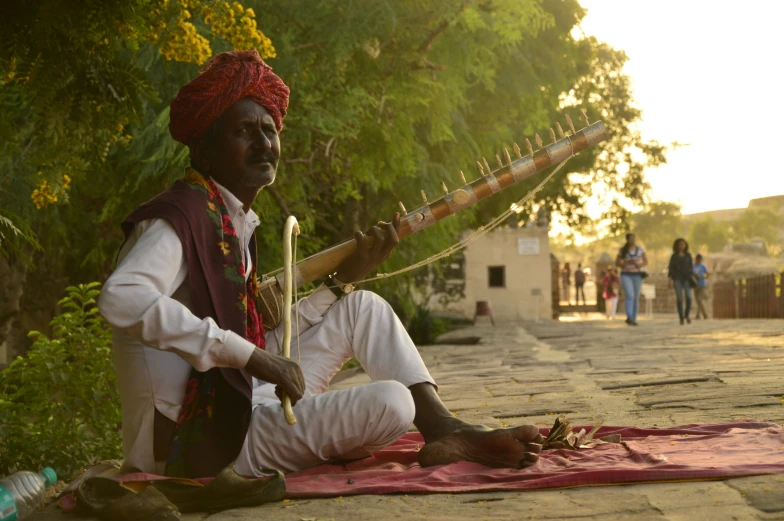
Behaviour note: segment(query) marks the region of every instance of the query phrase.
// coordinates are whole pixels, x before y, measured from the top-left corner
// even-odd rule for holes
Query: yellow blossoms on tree
[[[258,29],[253,8],[245,8],[238,2],[229,3],[220,2],[209,3],[202,6],[201,11],[206,23],[210,25],[214,34],[230,42],[235,49],[242,50],[256,49],[263,59],[274,58],[276,53],[271,41]]]
[[[153,13],[149,40],[159,45],[160,53],[168,60],[200,64],[206,62],[213,54],[208,40],[198,32],[192,21],[193,13],[198,11],[206,24],[210,26],[212,35],[220,37],[229,42],[236,50],[245,50],[256,49],[263,58],[274,58],[276,53],[271,41],[258,28],[253,9],[244,7],[238,2],[231,3],[222,1],[201,2],[197,0],[179,0],[175,3],[168,0],[163,0],[160,6]],[[174,21],[167,24],[165,19],[174,13]]]
[[[61,188],[52,187],[46,179],[42,179],[38,184],[36,188],[31,195],[31,197],[37,209],[41,209],[52,204],[56,203],[59,199],[60,194],[64,193],[70,184],[71,178],[67,174],[63,176]],[[37,174],[42,176],[42,171]]]

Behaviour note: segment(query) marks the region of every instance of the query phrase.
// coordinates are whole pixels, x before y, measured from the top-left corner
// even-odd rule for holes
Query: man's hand
[[[387,259],[399,241],[397,233],[400,225],[400,214],[396,213],[390,223],[381,222],[376,226],[370,228],[364,235],[361,231],[354,234],[357,245],[356,251],[340,265],[335,276],[340,282],[351,283],[363,279],[366,275],[376,269],[381,263]],[[368,248],[367,237],[373,237],[373,245]]]
[[[303,374],[298,363],[287,358],[269,353],[261,349],[255,349],[245,367],[247,373],[256,378],[276,385],[276,395],[280,398],[281,392],[285,392],[290,398],[293,406],[303,396],[306,388]]]

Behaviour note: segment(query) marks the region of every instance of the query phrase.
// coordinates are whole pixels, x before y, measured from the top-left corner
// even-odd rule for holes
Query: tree
[[[152,176],[162,174],[155,160],[171,160],[183,155],[179,149],[172,155],[172,143],[159,140],[148,156],[130,156],[129,149],[138,128],[149,135],[164,109],[160,94],[171,95],[155,78],[164,75],[180,83],[195,74],[195,64],[201,64],[212,55],[209,37],[217,51],[232,46],[258,49],[266,59],[276,55],[270,41],[256,26],[255,13],[237,2],[199,2],[195,0],[131,0],[124,2],[68,0],[9,0],[0,4],[0,165],[0,273],[14,282],[0,286],[0,309],[0,346],[6,340],[12,320],[19,314],[23,287],[32,264],[49,271],[40,287],[52,287],[44,299],[52,309],[67,279],[80,275],[72,266],[95,269],[98,251],[109,257],[117,247],[117,234],[99,230],[102,220],[117,217],[111,210],[126,210],[114,198],[127,196],[129,185],[139,188],[139,181],[109,176],[113,159],[124,156],[126,164],[149,161],[145,172]],[[83,191],[97,195],[93,198],[82,198]],[[171,161],[171,167],[181,166],[181,162]],[[71,210],[66,205],[71,199],[75,204]],[[95,248],[78,247],[89,242]],[[37,253],[42,245],[47,254]]]
[[[610,130],[610,142],[579,155],[523,210],[522,219],[542,205],[576,227],[589,222],[583,205],[591,197],[610,201],[607,216],[614,228],[624,228],[629,206],[642,203],[647,188],[642,171],[664,161],[665,146],[643,140],[633,128],[641,113],[632,102],[630,80],[622,71],[626,55],[594,39],[573,36],[584,12],[576,0],[421,0],[338,2],[243,0],[243,4],[186,0],[134,0],[125,3],[49,1],[37,4],[16,0],[9,4],[30,12],[9,13],[14,30],[0,36],[0,66],[15,76],[0,89],[0,102],[13,109],[0,115],[0,127],[12,138],[0,157],[0,172],[13,172],[9,179],[2,178],[0,205],[30,224],[46,253],[34,255],[39,275],[24,287],[34,301],[54,303],[63,285],[106,277],[122,239],[118,223],[136,206],[182,175],[188,151],[167,136],[168,104],[209,53],[243,45],[258,48],[292,89],[290,109],[282,136],[284,155],[276,185],[262,194],[254,208],[260,215],[260,270],[280,266],[279,231],[287,214],[296,214],[302,224],[301,253],[311,253],[391,214],[400,201],[417,206],[421,187],[434,199],[443,180],[453,189],[479,156],[492,156],[537,132],[546,138],[551,124],[586,108],[592,121],[601,118]],[[404,242],[383,269],[403,267],[451,244],[460,230],[485,222],[522,197],[540,179],[532,179]],[[255,20],[255,12],[264,13],[262,33],[249,43],[239,44],[237,28]],[[405,303],[407,283],[389,280],[375,286],[390,300]]]
[[[779,244],[782,225],[783,222],[782,215],[776,210],[768,208],[747,208],[732,224],[732,240],[739,243],[748,242],[756,238],[763,238],[768,245]]]
[[[631,220],[632,226],[631,230],[648,249],[653,250],[664,248],[670,248],[674,240],[682,235],[683,224],[680,204],[669,202],[659,201],[650,203],[641,211],[633,215]]]
[[[730,237],[730,224],[726,222],[713,220],[709,215],[691,223],[689,233],[689,242],[693,251],[701,251],[720,252],[729,241]]]

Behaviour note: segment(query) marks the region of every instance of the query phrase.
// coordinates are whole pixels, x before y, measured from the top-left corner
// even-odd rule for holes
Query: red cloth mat
[[[286,475],[288,498],[317,498],[366,494],[417,493],[451,493],[534,489],[678,480],[704,480],[763,474],[784,473],[784,428],[775,424],[746,422],[719,424],[689,425],[667,429],[602,426],[595,438],[617,433],[622,436],[622,444],[607,444],[579,451],[559,450],[543,451],[538,464],[533,467],[521,470],[489,468],[478,464],[464,462],[422,469],[417,463],[417,450],[423,443],[420,433],[409,433],[400,440],[369,458],[345,465],[326,465]],[[543,435],[550,429],[542,429]]]
[[[321,498],[365,494],[418,493],[451,493],[537,489],[666,481],[706,480],[764,474],[784,474],[784,428],[772,423],[739,422],[733,423],[692,425],[670,428],[601,427],[595,438],[618,433],[622,438],[621,444],[606,444],[578,451],[560,450],[542,451],[539,464],[523,470],[495,469],[478,464],[464,462],[422,469],[417,462],[417,453],[423,442],[420,433],[410,433],[388,447],[363,460],[344,465],[325,465],[286,475],[287,498]],[[137,472],[114,478],[122,482],[146,482],[170,478]],[[72,495],[65,495],[59,502],[64,511],[72,511],[75,506]],[[194,480],[204,486],[213,479],[205,478]],[[540,431],[545,435],[550,431],[546,428]]]

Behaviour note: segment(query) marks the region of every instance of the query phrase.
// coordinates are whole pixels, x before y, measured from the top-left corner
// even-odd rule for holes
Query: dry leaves
[[[571,450],[586,449],[592,448],[607,443],[620,443],[621,439],[620,435],[616,434],[605,436],[600,438],[594,439],[595,434],[601,426],[601,424],[595,425],[589,433],[584,428],[575,434],[572,429],[571,423],[566,419],[564,415],[560,415],[556,420],[542,446],[543,450],[554,449],[567,449]]]

